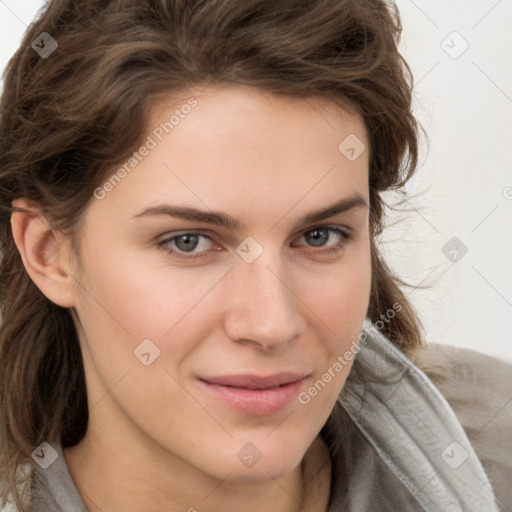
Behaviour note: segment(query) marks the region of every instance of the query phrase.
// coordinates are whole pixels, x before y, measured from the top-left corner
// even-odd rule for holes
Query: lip
[[[212,396],[226,405],[251,415],[269,415],[277,413],[295,400],[308,376],[303,373],[286,372],[267,376],[260,376],[251,374],[198,378],[200,385]]]

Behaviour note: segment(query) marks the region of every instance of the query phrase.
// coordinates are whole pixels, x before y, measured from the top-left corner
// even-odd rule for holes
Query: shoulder
[[[424,372],[439,390],[451,407],[465,431],[491,482],[499,505],[504,506],[506,511],[512,504],[512,438],[512,363],[472,350],[445,345],[430,343],[416,349],[408,355],[409,359]]]
[[[24,463],[18,466],[18,482],[17,487],[22,506],[27,510],[29,510],[32,496],[32,490],[31,488],[33,472],[33,466],[28,463]],[[5,504],[3,504],[3,497],[0,491],[0,512],[19,512],[19,509],[15,503],[12,493],[7,494],[5,500]]]
[[[18,509],[15,504],[11,502],[7,502],[2,508],[0,505],[0,512],[18,512]]]
[[[503,422],[509,424],[512,419],[512,363],[473,350],[438,344],[430,343],[417,348],[408,355],[409,359],[425,373],[450,404],[460,422],[462,418],[469,437],[475,436],[485,428],[492,428]]]

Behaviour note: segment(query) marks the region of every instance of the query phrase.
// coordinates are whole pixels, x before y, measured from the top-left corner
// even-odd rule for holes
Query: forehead
[[[222,210],[228,207],[242,216],[249,211],[265,211],[276,216],[300,200],[304,207],[315,209],[321,204],[332,203],[357,191],[365,196],[368,186],[368,140],[362,117],[353,109],[349,112],[339,104],[320,97],[294,98],[262,92],[252,87],[236,86],[209,86],[204,91],[191,89],[182,94],[160,97],[151,104],[143,143],[151,148],[128,165],[129,170],[108,194],[102,206],[114,205],[120,212],[125,208],[131,212],[163,200]],[[358,158],[346,158],[346,140],[357,143]]]
[[[182,133],[187,125],[197,131],[202,127],[217,133],[223,129],[228,129],[231,122],[236,124],[247,133],[251,127],[263,137],[266,132],[271,132],[273,127],[287,126],[289,130],[294,123],[305,120],[308,125],[296,126],[297,132],[310,138],[316,130],[323,131],[329,129],[334,132],[342,133],[347,130],[364,138],[367,136],[365,126],[357,106],[345,99],[314,96],[302,98],[276,94],[250,86],[229,84],[210,85],[205,88],[193,88],[181,93],[170,95],[160,95],[152,100],[147,128],[148,133],[162,122],[170,120],[173,114],[181,114],[179,119],[175,116],[173,131],[179,129]],[[192,109],[187,108],[192,97],[197,105]],[[187,110],[183,117],[181,110]],[[212,124],[212,116],[216,122]]]

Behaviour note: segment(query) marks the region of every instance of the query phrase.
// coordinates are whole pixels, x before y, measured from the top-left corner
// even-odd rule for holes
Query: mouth
[[[251,415],[269,415],[274,414],[284,409],[291,404],[298,395],[307,378],[305,374],[288,372],[268,376],[246,375],[240,375],[200,378],[198,380],[203,389],[212,397],[229,407]]]

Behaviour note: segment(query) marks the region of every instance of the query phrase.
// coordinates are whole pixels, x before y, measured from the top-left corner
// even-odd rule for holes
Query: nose
[[[237,261],[234,268],[230,273],[229,281],[227,288],[229,290],[228,309],[225,316],[225,329],[228,336],[234,341],[255,346],[265,350],[275,350],[289,344],[299,336],[305,330],[305,321],[301,313],[301,300],[294,290],[294,286],[289,277],[290,273],[285,271],[283,266],[276,263],[278,257],[271,257],[264,254],[255,261],[249,264],[241,260]]]

